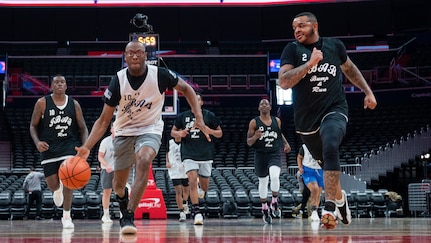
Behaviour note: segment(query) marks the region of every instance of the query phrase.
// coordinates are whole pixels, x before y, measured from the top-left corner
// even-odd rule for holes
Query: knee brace
[[[277,166],[271,166],[269,169],[269,174],[271,181],[270,180],[270,185],[271,191],[276,192],[278,192],[280,187],[280,179],[279,179],[281,168]]]
[[[269,177],[267,176],[265,177],[259,177],[259,187],[258,185],[259,195],[262,200],[263,199],[268,197],[268,183]]]

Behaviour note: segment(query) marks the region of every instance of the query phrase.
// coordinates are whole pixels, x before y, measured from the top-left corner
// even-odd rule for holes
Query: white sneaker
[[[314,210],[314,212],[313,210],[310,218],[312,222],[319,222],[320,220],[317,210]]]
[[[65,218],[63,217],[62,219],[63,229],[74,229],[74,225],[71,218]]]
[[[187,218],[186,215],[187,214],[183,211],[181,211],[179,215],[179,222],[185,222]]]
[[[59,189],[53,192],[53,199],[54,203],[57,207],[61,207],[63,203],[64,198],[63,197],[63,186],[60,180],[60,185]]]
[[[203,217],[201,213],[199,213],[195,215],[194,220],[194,225],[203,225]]]
[[[103,223],[113,223],[113,221],[111,220],[109,215],[103,215],[102,219],[101,219]]]
[[[183,210],[185,214],[190,214],[190,210],[188,206],[188,204],[183,204]]]

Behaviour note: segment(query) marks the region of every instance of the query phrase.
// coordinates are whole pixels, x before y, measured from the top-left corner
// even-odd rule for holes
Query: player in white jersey
[[[191,86],[173,72],[165,68],[145,64],[147,55],[144,44],[138,41],[131,41],[126,45],[124,55],[127,67],[117,72],[112,79],[104,94],[104,106],[101,114],[95,122],[88,138],[82,146],[76,149],[77,155],[86,159],[91,149],[100,139],[108,128],[116,111],[114,126],[114,152],[115,166],[113,186],[122,215],[120,219],[121,234],[136,234],[137,230],[134,224],[134,213],[146,189],[151,165],[160,148],[163,129],[162,110],[166,90],[174,88],[183,94],[196,117],[195,127],[201,129],[206,137],[210,139],[203,120],[202,111],[195,92]],[[135,178],[131,189],[130,198],[126,186],[132,166],[135,166]]]
[[[179,221],[182,222],[186,221],[187,215],[189,213],[187,201],[189,196],[189,184],[187,174],[185,173],[185,169],[181,159],[181,139],[176,138],[174,139],[170,139],[168,143],[168,150],[166,154],[166,166],[168,169],[168,173],[171,180],[175,189],[176,196],[176,203],[180,212],[179,215]]]

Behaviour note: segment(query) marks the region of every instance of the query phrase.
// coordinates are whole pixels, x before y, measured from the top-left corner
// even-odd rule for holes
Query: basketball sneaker
[[[264,209],[263,211],[262,209],[262,213],[263,217],[262,215],[263,221],[267,224],[271,224],[272,222],[272,218],[268,209]]]
[[[122,212],[127,210],[128,203],[129,201],[128,193],[128,189],[126,186],[125,191],[125,195],[121,199],[117,194],[116,197],[116,201],[119,203],[119,207],[121,214]]]
[[[101,219],[103,223],[113,223],[113,222],[110,217],[109,215],[103,215],[102,219]]]
[[[273,203],[272,202],[270,206],[271,210],[271,213],[274,218],[280,218],[281,216],[281,208],[280,210],[279,206],[277,202]]]
[[[194,225],[203,225],[203,215],[201,213],[197,213],[194,218]]]
[[[327,229],[333,229],[336,227],[337,223],[337,212],[336,208],[335,203],[330,201],[326,201],[322,210],[322,214],[321,218],[322,228]]]
[[[59,189],[53,192],[53,199],[54,203],[57,207],[61,207],[63,203],[64,198],[63,197],[63,186],[61,182],[61,180],[59,184]]]
[[[317,210],[313,210],[311,215],[310,220],[313,222],[319,222],[320,220]]]
[[[296,214],[293,214],[291,215],[297,219],[302,219],[303,217],[303,211],[302,210],[298,210],[300,211]]]
[[[341,206],[336,203],[337,209],[339,213],[339,217],[341,222],[346,225],[348,225],[350,224],[352,219],[351,216],[351,212],[348,205],[347,196],[346,192],[343,190],[342,190],[344,201],[342,205]]]
[[[70,218],[66,218],[62,217],[62,218],[61,222],[62,220],[63,229],[74,229],[74,225],[71,218],[69,217]]]
[[[120,219],[120,225],[121,229],[120,233],[123,234],[136,234],[137,230],[137,229],[134,224],[134,212],[131,210],[124,210],[122,213],[123,217],[121,218]]]
[[[183,211],[181,211],[179,215],[179,222],[185,222],[187,218],[186,215],[187,214]]]

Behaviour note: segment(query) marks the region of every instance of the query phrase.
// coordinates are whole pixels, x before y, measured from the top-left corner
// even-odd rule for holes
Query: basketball
[[[59,167],[58,175],[63,185],[64,186],[70,189],[80,189],[84,187],[89,181],[91,176],[91,168],[86,160],[78,156],[74,156],[65,160]]]

